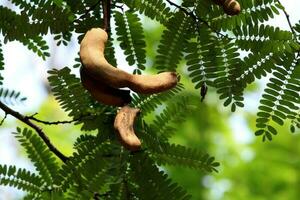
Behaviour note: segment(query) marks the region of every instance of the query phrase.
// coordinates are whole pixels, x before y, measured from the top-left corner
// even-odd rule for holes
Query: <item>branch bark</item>
[[[107,33],[110,36],[111,29],[110,26],[111,8],[111,0],[102,0],[103,14],[103,28]]]
[[[23,115],[10,108],[0,101],[0,109],[2,109],[5,113],[7,116],[8,114],[10,115],[21,121],[29,126],[35,130],[48,147],[50,151],[51,151],[59,158],[64,162],[68,161],[68,157],[67,157],[56,148],[51,142],[47,136],[40,127],[39,127],[30,121],[30,119]]]

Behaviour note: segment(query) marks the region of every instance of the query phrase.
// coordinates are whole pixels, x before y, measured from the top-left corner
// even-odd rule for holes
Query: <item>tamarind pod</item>
[[[91,28],[85,35],[80,45],[80,55],[81,61],[88,74],[94,78],[101,81],[114,88],[128,87],[134,91],[139,93],[150,94],[161,92],[175,87],[178,81],[177,77],[175,72],[165,72],[155,75],[136,75],[130,74],[126,72],[115,67],[108,63],[104,56],[105,44],[108,38],[107,33],[103,29],[99,28]]]
[[[130,78],[130,74],[124,71],[114,67],[108,63],[104,56],[105,44],[107,42],[108,36],[104,30],[100,28],[92,28],[86,33],[80,45],[80,58],[83,65],[89,75],[98,80],[100,80],[110,86],[116,88],[127,87]]]
[[[107,105],[118,106],[122,106],[131,102],[130,90],[122,90],[113,88],[108,86],[100,81],[95,79],[91,77],[87,74],[85,69],[81,68],[80,71],[81,81],[83,86],[89,91],[93,98],[99,102]]]
[[[164,72],[154,75],[133,75],[134,79],[134,82],[129,82],[129,83],[128,87],[134,91],[138,93],[149,94],[158,93],[172,88],[176,86],[178,81],[177,74],[178,73],[172,72]]]
[[[224,4],[223,5],[223,9],[225,13],[232,16],[234,15],[238,15],[240,13],[241,9],[240,4],[235,0],[225,0]]]
[[[136,151],[140,149],[141,145],[141,143],[134,131],[134,122],[138,113],[140,112],[140,110],[136,108],[132,108],[128,106],[125,106],[120,109],[115,118],[114,125],[115,130],[122,145],[127,149],[132,151]]]

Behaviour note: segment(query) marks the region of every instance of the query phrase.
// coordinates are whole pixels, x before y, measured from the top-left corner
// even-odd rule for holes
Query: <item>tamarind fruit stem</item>
[[[82,85],[89,91],[93,98],[99,102],[107,105],[118,106],[122,106],[131,102],[130,90],[122,90],[113,88],[108,86],[102,82],[98,80],[95,79],[87,74],[85,69],[81,67],[80,72],[80,74]]]
[[[126,72],[115,67],[108,63],[104,56],[105,44],[108,38],[107,32],[100,28],[91,28],[85,35],[80,45],[80,55],[81,61],[88,74],[95,79],[99,80],[104,83],[111,87],[116,88],[128,87],[132,90],[138,93],[149,94],[158,93],[175,87],[178,81],[177,78],[177,74],[174,72],[164,72],[159,74],[153,75],[138,75],[130,74]]]
[[[115,130],[122,145],[127,149],[131,151],[136,151],[140,149],[141,145],[141,143],[134,131],[134,122],[140,110],[136,108],[132,108],[128,106],[123,106],[119,111],[117,114],[115,118],[114,125]]]

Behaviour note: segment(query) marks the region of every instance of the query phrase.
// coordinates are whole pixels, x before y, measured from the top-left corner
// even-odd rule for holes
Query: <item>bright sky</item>
[[[56,47],[51,38],[48,38],[51,52],[51,58],[48,58],[46,62],[39,58],[25,47],[17,42],[11,42],[3,46],[5,61],[5,71],[1,72],[5,78],[4,82],[4,86],[23,92],[21,93],[29,99],[24,103],[26,104],[14,108],[23,113],[28,112],[33,114],[37,111],[40,105],[47,96],[46,92],[41,84],[42,81],[46,82],[47,70],[54,67],[60,68],[66,66],[72,66],[75,58],[79,49],[76,38],[74,38],[68,47]],[[15,141],[11,135],[11,129],[1,129],[0,136],[0,164],[14,164],[21,167],[29,166],[31,165],[18,158],[18,152],[15,147],[16,147]],[[300,20],[300,0],[282,0],[282,2],[290,16],[290,19],[293,25]],[[239,133],[243,132],[247,134],[242,136],[239,134],[235,136],[243,142],[251,133],[243,126],[239,123],[234,123],[238,126],[233,128],[234,132]],[[284,29],[289,30],[288,24],[283,14],[270,22],[271,25],[279,26]],[[16,197],[7,191],[7,188],[0,187],[0,200],[7,200]],[[257,102],[257,96],[250,97],[249,98],[250,103],[256,110]],[[0,5],[7,5],[7,0],[0,0]],[[123,54],[119,51],[118,51],[118,59]],[[234,119],[239,118],[238,113]],[[249,141],[249,137],[245,140]],[[10,195],[11,197],[4,195]]]

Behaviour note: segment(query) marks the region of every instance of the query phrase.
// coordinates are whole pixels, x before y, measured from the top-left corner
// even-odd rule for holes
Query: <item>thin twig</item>
[[[83,119],[83,118],[91,116],[90,114],[86,115],[82,115],[77,118],[67,121],[69,120],[59,121],[51,122],[38,119],[35,117],[33,117],[37,114],[35,114],[31,116],[26,116],[27,119],[31,120],[47,125],[54,125],[65,124],[69,124],[75,122],[76,122]]]
[[[223,34],[223,33],[220,32],[211,27],[208,22],[201,18],[197,16],[191,11],[189,11],[183,7],[178,5],[178,4],[175,3],[170,0],[165,0],[172,6],[174,6],[183,12],[187,15],[191,17],[198,25],[200,21],[201,22],[203,23],[214,32],[218,35],[222,35],[220,36],[228,38],[228,36]]]
[[[191,12],[175,3],[169,0],[166,1],[172,6],[174,6],[185,13],[186,14],[190,16],[195,20],[197,20],[197,17]]]
[[[110,35],[110,25],[111,9],[111,0],[102,0],[103,14],[103,29],[108,33],[106,34]]]
[[[124,11],[124,4],[120,5],[120,6],[116,4],[113,4],[114,7],[120,9],[123,13]]]
[[[3,119],[2,120],[1,119],[0,126],[2,126],[4,122],[7,117],[7,113],[5,113],[5,115]]]
[[[42,129],[33,123],[25,116],[13,110],[4,104],[0,101],[0,107],[6,114],[12,115],[12,116],[26,124],[35,130],[48,147],[50,151],[51,151],[64,162],[68,161],[68,157],[67,157],[56,148],[51,142],[47,136],[42,130]]]
[[[296,39],[297,37],[296,33],[291,23],[290,19],[290,15],[286,12],[285,8],[280,1],[281,0],[277,0],[277,1],[280,5],[281,6],[283,11],[285,15],[290,28],[292,32],[295,37]]]
[[[99,3],[100,5],[101,0],[99,0],[87,10],[86,11],[85,13],[78,18],[73,21],[73,23],[78,22],[80,22],[80,20],[86,17],[90,12],[96,8],[96,5],[97,7]]]

